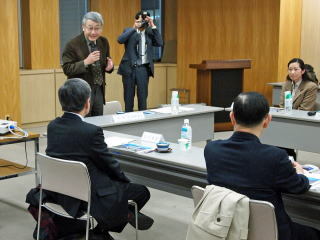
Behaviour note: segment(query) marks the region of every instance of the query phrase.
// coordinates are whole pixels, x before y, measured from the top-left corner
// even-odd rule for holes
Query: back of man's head
[[[260,124],[267,116],[269,112],[269,106],[268,102],[264,96],[256,92],[246,92],[238,95],[235,99],[233,103],[233,113],[237,124],[246,127],[254,127]]]
[[[73,78],[66,81],[59,89],[58,94],[60,103],[63,111],[71,112],[75,112],[77,113],[83,110],[85,105],[91,94],[91,89],[88,83],[85,81],[81,79],[77,78]]]

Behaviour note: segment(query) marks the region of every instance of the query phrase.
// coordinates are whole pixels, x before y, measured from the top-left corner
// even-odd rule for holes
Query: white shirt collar
[[[65,113],[70,113],[76,115],[80,117],[82,121],[84,121],[84,117],[81,115],[77,113],[71,112],[67,112]]]

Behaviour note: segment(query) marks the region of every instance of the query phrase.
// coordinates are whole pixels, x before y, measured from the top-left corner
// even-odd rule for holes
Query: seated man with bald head
[[[238,94],[234,101],[233,108],[230,114],[231,121],[234,127],[234,133],[229,139],[213,141],[207,144],[204,151],[207,169],[207,176],[209,184],[225,187],[247,196],[251,199],[267,201],[274,205],[278,229],[279,240],[287,240],[320,239],[318,230],[292,222],[285,210],[282,198],[282,193],[299,194],[307,192],[310,186],[307,177],[303,175],[303,168],[296,162],[291,163],[286,152],[279,148],[261,143],[259,138],[265,128],[267,128],[271,120],[268,103],[264,96],[258,93],[252,92]]]

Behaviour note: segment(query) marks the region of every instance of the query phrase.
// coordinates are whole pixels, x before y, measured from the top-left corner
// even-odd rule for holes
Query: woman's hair
[[[300,68],[302,69],[300,70],[305,70],[305,65],[303,60],[299,58],[294,58],[289,61],[287,66],[288,66],[289,69],[290,64],[294,63],[298,63]],[[302,80],[307,81],[311,81],[311,78],[310,80],[306,72],[306,71],[302,74]],[[291,78],[289,76],[288,74],[286,79],[291,81]]]
[[[315,82],[318,86],[319,82],[314,71],[314,69],[311,65],[307,64],[305,64],[305,68],[306,74],[307,74],[309,79],[314,82]]]

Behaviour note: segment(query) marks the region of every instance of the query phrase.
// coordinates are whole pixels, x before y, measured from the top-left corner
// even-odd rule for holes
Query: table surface
[[[119,161],[121,166],[128,176],[135,182],[165,191],[184,196],[191,197],[190,187],[194,185],[198,185],[204,187],[207,183],[205,162],[203,152],[203,148],[193,147],[189,152],[182,152],[179,148],[177,144],[171,143],[169,147],[173,149],[171,153],[159,153],[155,152],[145,153],[137,153],[121,148],[113,147],[111,151]],[[319,204],[320,200],[320,193],[310,189],[307,193],[298,195],[283,194],[283,197],[287,212],[296,222],[314,227],[320,229],[320,222],[319,218],[320,210]],[[108,131],[104,131],[105,137],[117,136],[134,139],[138,142],[140,138],[138,137]]]
[[[154,112],[154,114],[144,114],[144,119],[134,120],[129,120],[125,122],[115,122],[113,119],[113,115],[106,115],[90,117],[85,118],[85,121],[89,123],[94,124],[98,126],[103,127],[122,125],[139,122],[144,122],[165,119],[170,119],[184,116],[185,117],[193,115],[195,115],[207,113],[212,113],[225,110],[224,109],[224,108],[208,106],[206,106],[198,104],[192,104],[188,105],[183,105],[183,107],[189,108],[193,108],[193,110],[189,111],[184,111],[180,112],[177,114],[166,113],[162,113]],[[152,113],[152,109],[150,109],[146,111],[151,111]]]
[[[10,161],[2,159],[0,159],[0,179],[6,179],[8,178],[20,176],[26,174],[33,174],[35,171],[30,167],[26,166]],[[0,145],[4,145],[17,143],[31,141],[37,141],[37,145],[38,144],[38,140],[40,136],[40,134],[29,132],[28,133],[28,137],[21,138],[17,138],[1,139],[0,137]],[[2,137],[14,137],[14,135],[12,134],[7,134],[5,135],[0,136]],[[2,166],[6,166],[7,167],[2,167]]]

